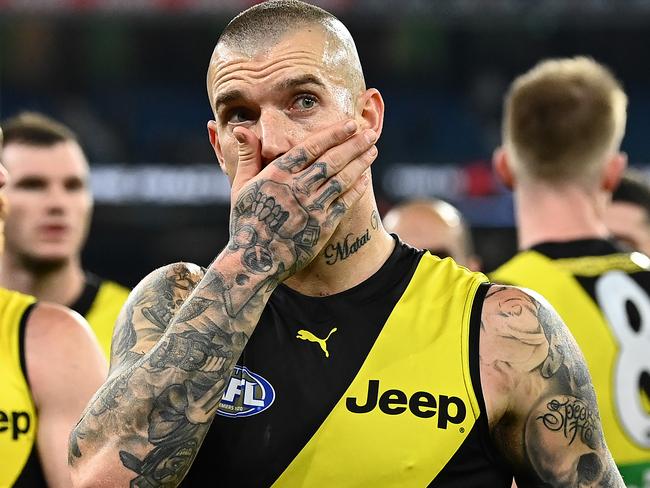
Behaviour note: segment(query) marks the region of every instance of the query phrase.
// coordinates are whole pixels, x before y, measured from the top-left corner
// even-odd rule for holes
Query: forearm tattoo
[[[244,189],[233,206],[231,217],[230,242],[209,271],[192,271],[188,265],[172,265],[151,275],[133,291],[117,325],[113,345],[110,378],[97,393],[71,435],[70,462],[73,466],[88,453],[99,450],[108,443],[117,444],[121,464],[136,475],[129,484],[134,487],[176,486],[186,474],[206,434],[220,402],[227,380],[256,325],[268,296],[283,277],[306,265],[315,255],[314,249],[330,214],[345,211],[334,206],[329,215],[317,215],[297,196],[297,192],[308,194],[327,177],[326,167],[316,165],[301,178],[294,178],[294,187],[269,180],[260,180]],[[330,204],[340,194],[340,190],[321,192],[316,204]],[[304,162],[299,155],[281,161],[287,171]]]
[[[206,270],[197,268],[193,273],[186,264],[174,264],[168,268],[166,272],[159,272],[144,286],[137,288],[130,296],[117,321],[111,349],[111,373],[119,367],[132,364],[145,354],[144,346],[147,350],[158,340],[170,324],[172,319],[184,301],[194,289]],[[136,310],[141,316],[140,320],[134,322],[134,314]]]
[[[511,385],[520,393],[516,396],[517,410],[525,413],[520,425],[511,419],[505,423],[523,430],[523,462],[529,467],[518,481],[523,486],[617,486],[618,473],[605,444],[595,396],[588,370],[581,353],[559,317],[553,310],[523,291],[510,287],[493,286],[486,296],[482,326],[484,334],[499,337],[499,341],[492,343],[495,350],[498,343],[502,346],[499,352],[481,351],[481,362],[490,364],[498,374],[512,377]]]

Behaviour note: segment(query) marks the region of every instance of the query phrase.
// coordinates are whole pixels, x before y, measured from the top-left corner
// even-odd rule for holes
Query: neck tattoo
[[[339,241],[334,244],[329,244],[325,249],[324,255],[326,264],[331,265],[335,264],[336,262],[345,260],[358,251],[362,247],[370,241],[371,237],[369,233],[369,229],[366,229],[365,233],[355,238],[352,233],[348,234],[343,241]]]

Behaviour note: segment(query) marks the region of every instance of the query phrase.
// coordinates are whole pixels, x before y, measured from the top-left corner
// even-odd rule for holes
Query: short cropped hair
[[[506,96],[504,105],[503,140],[512,157],[515,170],[533,178],[548,182],[573,181],[595,176],[608,154],[618,150],[624,133],[626,120],[627,98],[620,83],[606,67],[587,57],[544,60],[513,82]]]
[[[57,144],[63,142],[71,141],[78,142],[78,138],[72,130],[63,124],[43,114],[35,112],[22,112],[17,115],[8,119],[2,123],[2,127],[4,134],[4,146],[14,143],[18,143],[32,146],[49,147]]]
[[[361,65],[354,41],[349,31],[335,16],[319,7],[297,0],[270,0],[251,7],[237,15],[222,31],[214,51],[207,79],[209,97],[211,102],[213,95],[210,81],[213,75],[212,64],[220,47],[231,48],[243,53],[251,54],[275,45],[286,35],[309,26],[320,26],[328,37],[328,49],[334,50],[343,49],[347,52],[344,57],[333,56],[329,62],[336,64],[335,69],[340,73],[346,73],[352,95],[365,89],[365,82]]]
[[[646,220],[650,223],[650,182],[639,173],[634,171],[628,171],[623,176],[618,187],[613,194],[611,199],[615,202],[621,202],[634,204],[642,208],[646,215]]]
[[[271,45],[286,33],[298,27],[313,24],[320,24],[337,19],[333,15],[319,7],[296,0],[271,0],[253,6],[237,15],[226,27],[221,34],[218,44],[234,45],[239,47],[245,45],[258,44],[262,41]]]

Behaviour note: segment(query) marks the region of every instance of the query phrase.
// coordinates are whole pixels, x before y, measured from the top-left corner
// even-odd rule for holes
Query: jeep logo
[[[30,431],[31,421],[30,415],[26,412],[16,411],[7,412],[0,410],[0,435],[8,430],[11,435],[13,440],[17,440],[21,434],[25,434]]]
[[[390,415],[398,415],[404,413],[408,409],[414,415],[421,418],[431,418],[437,415],[437,427],[443,429],[447,428],[448,423],[459,424],[466,418],[466,406],[460,398],[453,396],[439,395],[437,399],[433,394],[423,391],[416,391],[409,399],[403,391],[396,389],[388,389],[379,396],[379,380],[369,380],[367,397],[361,405],[356,397],[346,397],[346,407],[350,412],[361,414],[370,412],[378,406],[383,413]]]

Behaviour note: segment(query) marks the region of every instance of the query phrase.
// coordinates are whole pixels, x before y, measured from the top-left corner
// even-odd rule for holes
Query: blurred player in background
[[[629,170],[622,178],[619,185],[613,194],[612,202],[608,207],[605,216],[605,222],[613,237],[633,249],[650,256],[650,184],[641,174]]]
[[[85,322],[79,315],[60,305],[36,301],[33,297],[0,287],[0,487],[35,487],[67,488],[71,484],[67,462],[67,446],[70,432],[89,399],[106,377],[106,365],[96,341]],[[6,212],[6,205],[3,197],[0,201],[0,228]],[[0,189],[8,178],[4,167],[0,164]]]
[[[480,271],[481,264],[480,259],[474,252],[471,233],[461,213],[452,205],[442,200],[436,199],[429,200],[415,200],[401,203],[393,207],[383,218],[384,227],[389,232],[397,234],[403,241],[417,248],[429,250],[433,254],[442,258],[451,257],[458,263],[474,271]]]
[[[74,133],[62,124],[38,113],[22,113],[4,123],[4,163],[10,177],[5,192],[9,208],[5,230],[6,236],[5,251],[0,262],[0,285],[41,299],[68,306],[85,317],[94,331],[107,358],[109,357],[113,327],[120,310],[128,295],[127,289],[113,282],[102,279],[82,268],[81,253],[88,233],[93,205],[93,201],[89,186],[89,169],[85,155]]]
[[[650,260],[639,253],[628,253],[613,244],[604,220],[607,206],[626,166],[626,157],[619,150],[625,129],[627,98],[621,86],[609,70],[588,57],[544,61],[514,81],[505,99],[503,127],[503,146],[495,152],[495,169],[502,181],[514,191],[520,252],[491,276],[492,280],[530,288],[544,295],[557,310],[574,335],[586,358],[596,389],[606,440],[628,486],[641,486],[650,474],[650,364]],[[556,410],[578,436],[588,435],[589,422],[567,417],[566,405],[558,404]]]

